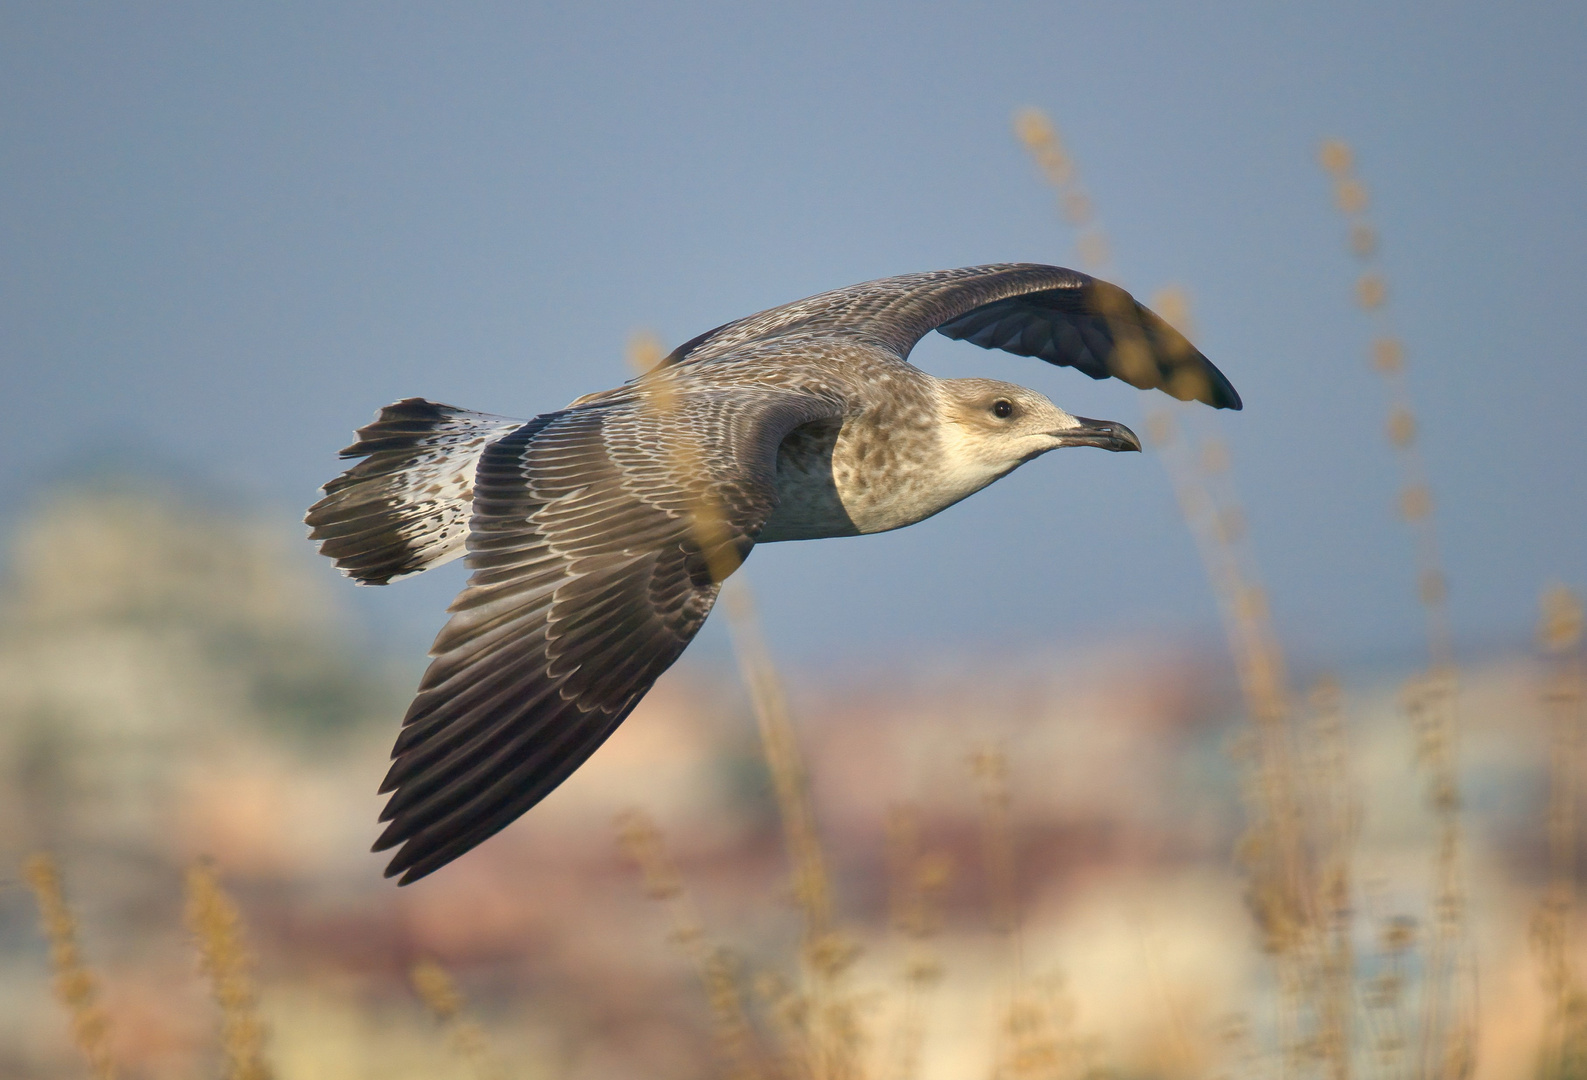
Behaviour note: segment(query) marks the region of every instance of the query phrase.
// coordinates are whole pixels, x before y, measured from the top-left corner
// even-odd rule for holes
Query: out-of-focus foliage
[[[68,493],[22,524],[10,556],[0,635],[0,859],[13,868],[33,849],[54,851],[74,918],[76,961],[92,974],[118,1076],[220,1076],[238,1056],[240,1021],[217,1008],[184,917],[183,874],[206,855],[241,917],[256,979],[263,1059],[280,1079],[359,1076],[676,1077],[774,1075],[819,1030],[827,1060],[868,1078],[1152,1076],[1326,1076],[1304,1045],[1279,1056],[1271,942],[1245,905],[1251,881],[1232,856],[1243,830],[1238,694],[1219,654],[1120,641],[1092,649],[871,671],[862,683],[785,672],[828,883],[831,935],[807,939],[748,697],[734,681],[688,662],[668,676],[593,760],[528,817],[435,877],[400,891],[379,876],[375,790],[412,678],[353,648],[332,587],[317,582],[293,521],[261,524],[147,491]],[[1463,814],[1474,944],[1487,987],[1479,1016],[1484,1077],[1531,1076],[1546,1022],[1574,1032],[1544,989],[1529,943],[1547,865],[1543,797],[1549,730],[1533,661],[1498,657],[1463,674]],[[1354,878],[1363,1025],[1385,1026],[1416,1003],[1434,821],[1413,778],[1417,735],[1402,713],[1395,677],[1344,678],[1338,709],[1345,781],[1359,798]],[[72,1019],[52,1001],[48,948],[27,892],[0,889],[0,1076],[81,1077]],[[1374,1077],[1379,1030],[1362,1026],[1357,1076]],[[801,982],[801,955],[827,982]]]

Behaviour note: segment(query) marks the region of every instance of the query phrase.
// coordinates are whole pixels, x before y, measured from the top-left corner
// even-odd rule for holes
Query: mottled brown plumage
[[[1190,343],[1116,287],[1056,266],[1010,264],[901,276],[837,290],[729,323],[687,342],[643,378],[525,422],[410,399],[385,408],[342,455],[364,459],[330,483],[306,519],[321,550],[360,583],[384,584],[466,553],[473,575],[454,603],[395,747],[377,851],[401,845],[387,870],[406,883],[435,870],[498,831],[555,788],[603,742],[694,636],[714,604],[724,567],[736,566],[755,543],[869,533],[905,526],[946,508],[1039,454],[1068,444],[1140,449],[1127,427],[1073,417],[1034,391],[988,379],[937,380],[906,362],[915,341],[932,331],[1226,408],[1241,407],[1233,387]]]

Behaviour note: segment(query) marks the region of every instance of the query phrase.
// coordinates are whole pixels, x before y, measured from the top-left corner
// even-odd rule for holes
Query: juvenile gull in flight
[[[554,789],[594,752],[681,653],[707,617],[724,578],[758,543],[882,532],[915,523],[948,507],[1047,451],[1072,445],[1139,451],[1141,443],[1125,425],[1072,416],[1032,389],[986,379],[938,380],[906,362],[913,345],[930,331],[1227,409],[1242,407],[1230,382],[1182,336],[1118,287],[1069,269],[1033,264],[1000,264],[887,278],[829,292],[728,323],[688,341],[640,379],[524,422],[412,398],[387,406],[341,457],[364,459],[330,482],[305,518],[321,551],[360,584],[386,584],[464,555],[473,574],[451,609],[394,748],[377,852],[401,845],[385,872],[406,884],[448,863],[509,824]]]

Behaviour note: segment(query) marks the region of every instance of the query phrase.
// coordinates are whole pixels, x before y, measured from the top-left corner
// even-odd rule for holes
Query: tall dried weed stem
[[[779,1049],[772,1057],[759,1050],[729,954],[708,944],[658,830],[646,816],[632,811],[620,820],[621,843],[643,873],[648,894],[671,907],[674,937],[691,957],[711,1005],[719,1043],[734,1075],[750,1077],[780,1073],[806,1080],[857,1080],[866,1075],[867,1039],[857,998],[845,988],[843,978],[860,953],[853,940],[835,929],[829,876],[815,821],[808,777],[798,746],[781,680],[767,650],[749,587],[738,581],[726,584],[722,598],[742,678],[750,694],[782,822],[784,845],[792,865],[793,895],[805,923],[797,986],[770,975],[759,980]],[[1020,954],[1013,847],[1005,763],[998,753],[978,754],[974,769],[982,785],[983,833],[994,928],[1005,943],[1012,975],[1010,1002],[998,1034],[994,1074],[1000,1080],[1060,1080],[1087,1075],[1092,1048],[1072,1035],[1073,1010],[1056,979],[1027,984]],[[918,1074],[922,1056],[924,999],[941,978],[941,964],[925,945],[935,931],[934,898],[946,880],[946,863],[919,852],[918,822],[908,809],[894,811],[888,827],[894,926],[907,940],[896,1023],[883,1066],[886,1077],[908,1080]],[[692,530],[716,580],[723,581],[739,567],[721,507],[704,495],[692,509]],[[636,336],[630,344],[630,362],[639,372],[651,408],[664,413],[679,407],[669,380],[651,376],[664,353],[652,337]],[[701,463],[698,449],[683,443],[673,465],[684,476],[697,475]]]
[[[931,996],[942,979],[943,965],[930,944],[941,927],[940,896],[950,877],[951,865],[946,855],[922,851],[918,810],[910,804],[892,808],[886,822],[889,881],[889,912],[891,928],[904,939],[905,947],[897,1021],[889,1043],[883,1080],[915,1080],[920,1070],[926,1030],[926,1018]]]
[[[1036,978],[1029,977],[1025,965],[1022,916],[1019,905],[1017,856],[1006,755],[999,749],[985,747],[972,755],[970,765],[980,792],[982,854],[988,890],[988,910],[991,926],[1001,943],[1008,982],[1000,1023],[994,1034],[992,1080],[1079,1080],[1098,1075],[1098,1043],[1077,1032],[1075,1006],[1061,974],[1052,972]]]
[[[49,944],[55,996],[69,1017],[73,1041],[87,1059],[92,1075],[99,1080],[112,1080],[116,1071],[109,1044],[110,1026],[109,1019],[100,1003],[98,981],[84,960],[78,938],[76,919],[66,901],[59,868],[52,856],[38,852],[25,861],[22,874],[34,896],[40,912],[40,928]]]
[[[1183,514],[1195,538],[1220,607],[1251,729],[1236,745],[1237,756],[1251,763],[1245,791],[1249,823],[1237,853],[1248,874],[1247,903],[1267,951],[1273,956],[1281,993],[1277,1015],[1281,1075],[1306,1075],[1317,1069],[1332,1080],[1351,1076],[1355,971],[1351,869],[1358,814],[1350,780],[1340,692],[1333,680],[1321,680],[1310,695],[1311,717],[1302,717],[1289,687],[1286,662],[1259,579],[1233,482],[1227,444],[1211,435],[1192,446],[1175,414],[1163,408],[1150,415],[1148,431],[1166,464]],[[1158,309],[1188,335],[1191,329],[1183,296],[1167,292],[1154,299]]]
[[[209,980],[212,994],[221,1012],[221,1046],[228,1080],[271,1080],[273,1073],[264,1051],[268,1030],[258,1014],[258,997],[253,974],[254,960],[246,944],[241,916],[232,898],[225,892],[211,863],[201,860],[189,868],[185,881],[187,923],[198,949],[200,970]]]
[[[1185,436],[1184,427],[1212,422],[1201,415],[1159,407],[1148,415],[1148,431],[1163,457],[1218,599],[1252,729],[1238,749],[1253,765],[1246,795],[1250,824],[1239,850],[1249,876],[1247,899],[1267,950],[1274,956],[1282,992],[1277,1015],[1281,1073],[1288,1075],[1319,1065],[1332,1080],[1350,1076],[1354,967],[1351,939],[1350,870],[1356,814],[1349,788],[1337,691],[1326,683],[1314,699],[1320,707],[1313,730],[1298,730],[1283,655],[1271,619],[1233,484],[1227,445],[1215,435]],[[1051,121],[1037,109],[1017,113],[1014,130],[1056,192],[1063,215],[1075,228],[1082,267],[1108,277],[1109,248],[1074,164]],[[1138,323],[1106,312],[1115,344],[1115,361],[1124,371],[1149,362]],[[1188,303],[1182,292],[1170,289],[1153,299],[1158,311],[1190,338]]]
[[[763,639],[749,587],[741,581],[727,582],[742,562],[721,504],[703,487],[690,512],[694,540],[716,582],[725,583],[722,599],[742,677],[749,691],[782,822],[785,844],[792,866],[794,898],[804,918],[798,985],[790,987],[775,979],[763,980],[782,1039],[784,1057],[794,1075],[815,1080],[849,1080],[862,1076],[864,1044],[857,1000],[844,988],[843,977],[859,954],[856,944],[834,929],[830,885],[810,799],[808,779],[792,725],[782,684]],[[680,408],[676,389],[660,364],[665,354],[651,335],[636,335],[630,342],[630,361],[650,409],[663,416]],[[684,478],[705,474],[702,449],[685,439],[676,447],[673,468]],[[733,1031],[722,1031],[723,1040],[737,1038]]]
[[[1319,163],[1333,180],[1336,206],[1347,221],[1349,248],[1363,266],[1355,288],[1356,302],[1374,325],[1370,359],[1383,380],[1388,399],[1387,437],[1394,448],[1403,480],[1398,510],[1413,532],[1418,596],[1425,614],[1430,667],[1407,684],[1402,700],[1417,736],[1419,760],[1428,775],[1427,798],[1438,828],[1432,921],[1421,988],[1421,1020],[1416,1076],[1427,1079],[1468,1077],[1475,1068],[1477,1041],[1474,959],[1467,929],[1456,743],[1458,731],[1458,676],[1449,616],[1447,579],[1442,569],[1430,488],[1417,442],[1417,425],[1410,403],[1404,344],[1393,326],[1386,281],[1379,258],[1380,240],[1368,214],[1369,198],[1366,187],[1355,174],[1353,150],[1341,140],[1327,140],[1319,150]]]
[[[1538,638],[1547,665],[1542,694],[1550,725],[1549,791],[1547,825],[1550,874],[1548,888],[1533,918],[1532,939],[1542,970],[1542,981],[1549,1001],[1536,1072],[1540,1080],[1563,1080],[1587,1075],[1587,996],[1575,960],[1571,926],[1578,914],[1575,884],[1582,740],[1587,714],[1584,710],[1583,608],[1580,599],[1561,585],[1544,593]]]
[[[1012,816],[1012,800],[1008,785],[1006,755],[995,747],[984,747],[971,756],[970,766],[979,789],[981,817],[981,839],[984,870],[988,887],[988,911],[992,929],[1006,942],[1009,965],[1017,976],[1023,974],[1022,928],[1018,907],[1018,886]]]
[[[483,1027],[468,1015],[465,1001],[454,980],[444,967],[432,960],[423,960],[411,966],[409,980],[415,992],[446,1032],[448,1043],[479,1080],[506,1080],[507,1072],[498,1058],[492,1053]]]
[[[690,960],[711,1009],[718,1048],[732,1080],[761,1080],[781,1074],[776,1063],[768,1058],[758,1040],[747,1009],[740,978],[740,964],[728,950],[712,943],[682,882],[681,874],[667,849],[662,834],[648,814],[632,809],[618,816],[619,846],[640,870],[648,898],[666,904],[672,925],[670,938]]]

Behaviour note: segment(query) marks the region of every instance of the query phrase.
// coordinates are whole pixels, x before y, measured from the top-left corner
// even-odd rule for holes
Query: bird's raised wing
[[[381,792],[393,792],[380,820],[390,822],[374,850],[402,845],[385,872],[407,883],[432,872],[503,828],[564,781],[611,733],[702,626],[720,588],[718,556],[729,552],[736,567],[774,506],[777,444],[797,425],[843,412],[840,401],[773,389],[682,393],[662,411],[640,394],[541,416],[485,447],[476,470],[466,560],[474,572],[431,651],[434,658],[409,709]]]
[[[977,344],[1076,368],[1093,378],[1116,377],[1140,389],[1160,389],[1182,400],[1199,400],[1219,408],[1241,409],[1240,397],[1224,375],[1181,334],[1119,287],[1073,270],[1037,264],[996,264],[879,279],[812,297],[724,325],[684,344],[668,358],[668,362],[704,362],[729,355],[744,345],[783,335],[836,333],[865,339],[905,358],[919,339],[933,330]]]

